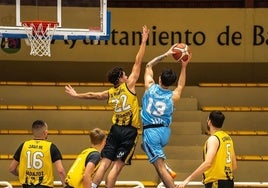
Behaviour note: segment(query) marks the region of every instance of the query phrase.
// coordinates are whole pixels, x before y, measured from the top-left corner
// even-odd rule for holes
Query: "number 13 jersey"
[[[173,95],[173,91],[166,89],[161,88],[158,84],[154,84],[146,91],[143,97],[142,104],[142,109],[141,113],[142,121],[144,126],[154,124],[161,124],[168,127],[171,124],[172,120],[172,115],[174,110],[172,97]]]

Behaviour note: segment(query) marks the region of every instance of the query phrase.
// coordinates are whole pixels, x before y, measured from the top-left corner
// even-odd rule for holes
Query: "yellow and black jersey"
[[[95,164],[95,167],[93,175],[95,174],[95,172],[99,165],[100,157],[100,153],[94,148],[88,148],[84,150],[83,150],[78,156],[68,172],[65,180],[68,185],[75,188],[83,188],[83,176],[85,169],[86,166],[88,162],[91,162]]]
[[[204,172],[203,176],[204,176],[203,182],[205,184],[219,180],[233,180],[232,160],[232,156],[234,152],[234,148],[232,139],[231,138],[228,134],[223,131],[218,131],[213,135],[210,136],[216,136],[219,141],[219,146],[216,155],[212,164],[211,168]],[[204,157],[206,157],[207,145],[207,143],[205,143],[204,150]]]
[[[53,175],[53,164],[51,154],[51,145],[52,143],[45,140],[28,140],[30,141],[25,141],[21,149],[19,161],[20,164],[19,169],[19,180],[21,184],[32,185],[41,185],[51,187],[53,187],[54,176]]]
[[[121,126],[125,126],[130,125],[137,128],[141,128],[140,127],[139,106],[138,101],[136,94],[133,94],[127,87],[126,83],[122,83],[119,87],[115,88],[110,88],[109,91],[109,95],[108,104],[113,108],[114,112],[113,116],[112,117],[112,123]]]

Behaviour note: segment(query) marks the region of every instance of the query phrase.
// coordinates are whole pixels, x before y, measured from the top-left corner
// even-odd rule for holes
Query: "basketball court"
[[[98,89],[104,89],[106,79],[104,75],[111,66],[123,66],[127,69],[132,67],[132,51],[136,50],[137,43],[130,44],[117,42],[127,37],[119,35],[113,36],[113,30],[119,33],[123,31],[127,34],[136,33],[140,28],[138,22],[145,20],[158,40],[161,33],[171,34],[175,31],[191,30],[196,37],[201,33],[206,34],[206,39],[213,38],[211,30],[215,30],[217,34],[224,31],[228,26],[246,36],[251,36],[247,30],[252,25],[259,25],[266,29],[265,17],[267,10],[257,9],[246,9],[244,14],[243,8],[252,8],[252,0],[246,1],[221,1],[226,3],[235,3],[229,9],[217,10],[201,7],[201,2],[207,1],[195,1],[194,5],[199,4],[201,15],[195,7],[189,7],[185,10],[180,10],[180,18],[183,22],[174,22],[170,15],[177,15],[177,10],[168,9],[168,14],[163,11],[164,7],[157,1],[147,1],[149,9],[144,15],[139,8],[120,9],[110,6],[117,1],[108,2],[113,14],[108,9],[106,0],[89,0],[81,1],[75,5],[72,0],[6,0],[7,4],[0,2],[0,42],[1,46],[0,55],[1,81],[11,81],[12,85],[1,86],[1,94],[2,106],[1,119],[2,129],[19,130],[31,120],[33,116],[40,115],[53,124],[53,129],[62,131],[76,129],[81,131],[90,124],[98,126],[106,126],[110,118],[104,119],[110,112],[105,110],[77,111],[79,104],[68,104],[57,110],[47,109],[68,102],[62,95],[62,85],[74,81],[82,89],[88,82]],[[205,122],[201,122],[207,117],[207,111],[202,112],[199,108],[203,104],[214,104],[235,107],[230,109],[238,109],[240,105],[266,105],[265,95],[267,87],[259,87],[260,83],[267,82],[267,57],[263,51],[268,45],[253,46],[245,44],[238,46],[219,46],[215,39],[215,44],[199,46],[195,45],[189,46],[194,50],[194,61],[191,65],[186,91],[177,110],[180,111],[174,120],[177,129],[169,150],[171,164],[179,172],[177,180],[189,175],[191,169],[199,165],[202,140],[203,136],[200,132]],[[267,169],[266,136],[254,133],[252,136],[234,135],[239,150],[238,154],[239,166],[236,178],[235,187],[268,187],[266,180]],[[142,188],[147,187],[162,188],[166,187],[159,180],[152,165],[148,163],[147,158],[137,158],[134,165],[125,169],[121,179],[117,183],[118,187],[131,187]],[[268,111],[228,111],[227,129],[233,130],[234,126],[238,130],[266,130],[264,122],[268,119]],[[84,147],[82,138],[75,132],[70,136],[70,132],[66,135],[54,134],[49,137],[60,143],[64,154],[75,154]],[[12,156],[4,157],[17,146],[17,142],[24,139],[27,135],[15,135],[8,134],[0,136],[1,140],[9,140],[9,147],[5,147],[5,141],[1,142],[5,151],[0,155],[1,169],[7,169]],[[257,82],[259,88],[255,87],[248,88],[240,85],[230,88],[225,88],[218,86],[211,88],[207,86],[202,88],[195,85],[212,81],[223,85],[228,82],[249,82],[248,87],[252,81]],[[0,187],[22,187],[18,181],[12,181],[17,178],[5,173],[4,181],[0,181]],[[148,45],[155,47],[146,52],[147,59],[165,47],[156,40]],[[203,187],[202,181],[193,181],[188,185],[195,188]],[[165,4],[170,4],[170,8],[174,8],[176,4],[185,2],[173,0],[168,2],[164,0]],[[80,140],[76,146],[70,146],[66,140]],[[205,20],[204,28],[195,21],[199,20]],[[214,22],[221,11],[221,23]],[[67,159],[65,165],[70,166],[74,159]],[[132,1],[119,1],[129,7]],[[247,6],[235,8],[237,4],[242,2]],[[55,187],[63,186],[59,181],[54,181]],[[26,107],[34,109],[37,105],[37,110],[22,110]],[[113,27],[111,31],[111,15],[114,19]],[[176,68],[178,64],[166,63],[172,67]],[[140,87],[137,93],[143,94],[143,88]],[[214,29],[209,29],[205,23],[212,25]],[[21,81],[27,85],[23,86],[17,84]],[[95,86],[100,81],[104,86]],[[36,104],[43,103],[42,109]],[[151,6],[157,3],[161,5],[157,7]],[[89,106],[94,106],[95,102],[90,102]],[[176,143],[188,143],[181,146]],[[247,43],[250,37],[245,37]],[[251,156],[242,154],[257,154]],[[105,187],[103,181],[100,187]],[[162,16],[158,21],[157,15]],[[253,175],[250,171],[257,171]],[[174,183],[181,184],[179,180]],[[226,98],[226,92],[230,94]],[[221,3],[216,1],[212,4]],[[207,74],[209,72],[218,74]]]

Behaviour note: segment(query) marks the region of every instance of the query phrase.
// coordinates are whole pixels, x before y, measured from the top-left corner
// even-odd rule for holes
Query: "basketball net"
[[[37,56],[51,56],[50,47],[52,38],[54,34],[56,27],[57,29],[58,24],[57,22],[41,21],[25,21],[21,23],[24,28],[30,43],[31,49],[30,55]]]

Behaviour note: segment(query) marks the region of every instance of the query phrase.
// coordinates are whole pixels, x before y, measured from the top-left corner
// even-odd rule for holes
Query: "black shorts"
[[[130,165],[138,138],[138,132],[137,128],[134,127],[129,125],[128,126],[124,126],[112,125],[112,126],[109,133],[107,137],[106,144],[103,149],[101,153],[102,158],[107,158],[113,161],[115,161],[119,159],[122,160],[125,164]]]
[[[205,184],[205,188],[234,188],[234,181],[232,180],[218,180],[218,181]]]

